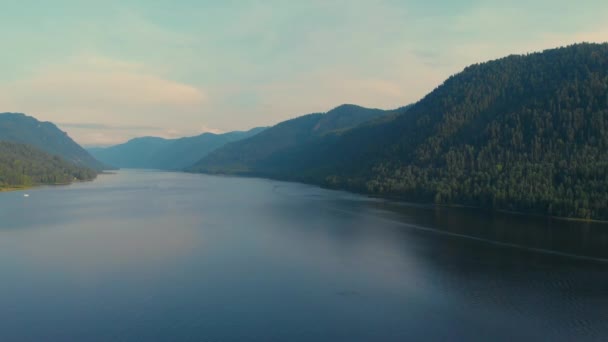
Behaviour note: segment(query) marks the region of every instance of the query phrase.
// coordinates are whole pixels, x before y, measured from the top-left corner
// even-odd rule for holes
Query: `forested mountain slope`
[[[27,144],[53,155],[59,156],[68,161],[80,166],[91,168],[97,170],[101,170],[105,168],[103,164],[94,158],[85,150],[70,138],[67,134],[56,127],[53,123],[47,122],[41,122],[32,117],[17,113],[0,113],[0,141],[6,141]]]
[[[608,45],[582,44],[523,56],[512,56],[499,60],[469,67],[462,73],[451,78],[417,105],[392,128],[400,130],[399,139],[386,146],[365,179],[365,191],[429,200],[439,203],[470,205],[571,217],[608,219]]]
[[[371,109],[349,104],[344,104],[326,113],[309,114],[282,122],[253,137],[229,144],[213,152],[187,170],[197,172],[209,172],[268,175],[267,173],[280,174],[279,166],[273,163],[274,156],[289,153],[294,149],[298,149],[313,144],[326,136],[350,129],[365,122],[385,116],[392,112],[378,109]]]
[[[311,145],[272,156],[272,164],[280,167],[257,168],[253,174],[278,178],[299,180],[378,195],[417,201],[464,205],[568,217],[608,219],[608,44],[579,44],[526,55],[515,55],[489,62],[473,65],[446,80],[443,84],[402,114],[371,122],[337,134],[328,134]],[[207,158],[205,167],[197,170],[208,172],[231,171]]]
[[[92,180],[96,176],[96,172],[91,169],[74,165],[57,156],[54,156],[28,145],[14,143],[10,142],[0,141],[0,190],[13,188],[17,188],[45,184],[64,184],[76,181]]]

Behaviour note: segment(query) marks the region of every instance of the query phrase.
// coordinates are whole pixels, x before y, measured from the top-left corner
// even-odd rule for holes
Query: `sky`
[[[471,64],[514,54],[526,53],[581,42],[608,42],[608,0],[445,1],[421,0],[269,0],[265,1],[197,0],[0,0],[0,112],[22,112],[44,121],[52,121],[78,142],[86,146],[107,146],[140,136],[182,137],[208,132],[217,133],[271,125],[303,114],[327,111],[343,103],[353,103],[368,107],[392,109],[417,101],[449,77]]]

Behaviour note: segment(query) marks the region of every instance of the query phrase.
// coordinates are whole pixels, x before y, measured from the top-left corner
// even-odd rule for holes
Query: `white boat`
[[[29,194],[25,194],[22,196],[26,197],[29,197]]]

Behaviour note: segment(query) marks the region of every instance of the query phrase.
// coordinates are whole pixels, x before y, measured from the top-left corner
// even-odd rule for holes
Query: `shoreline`
[[[21,191],[31,189],[35,187],[36,186],[25,186],[21,187],[16,187],[0,188],[0,193],[3,192],[10,192]]]
[[[440,204],[410,201],[396,197],[387,196],[387,197],[373,195],[362,192],[354,192],[343,189],[335,189],[337,190],[346,191],[363,195],[372,198],[387,200],[399,204],[405,204],[422,206],[430,209],[435,208],[465,209],[482,211],[488,213],[495,213],[526,217],[530,218],[545,219],[585,223],[608,224],[608,220],[589,219],[573,217],[565,217],[524,212],[502,209],[492,209],[475,206],[455,204]],[[326,189],[332,189],[331,187]],[[320,186],[322,188],[326,188],[321,186]]]
[[[258,178],[272,180],[289,182],[316,186],[323,189],[343,191],[364,196],[370,198],[390,201],[397,204],[415,205],[428,208],[428,209],[437,208],[468,209],[472,209],[482,211],[488,213],[497,213],[535,218],[557,220],[584,223],[608,224],[608,220],[589,219],[573,217],[565,217],[513,211],[502,209],[490,209],[481,207],[455,204],[438,204],[427,202],[418,202],[402,198],[398,196],[381,196],[346,188],[336,187],[328,187],[317,183],[291,179],[251,174],[224,173],[177,171],[192,174],[201,174],[214,176],[233,177]]]
[[[15,186],[4,188],[0,188],[0,193],[5,192],[14,192],[28,190],[41,188],[45,187],[66,186],[79,183],[91,182],[95,180],[96,178],[95,176],[95,178],[88,180],[78,180],[70,182],[62,183],[42,184],[38,184],[23,186]]]
[[[213,176],[254,178],[303,184],[315,186],[322,189],[344,191],[353,194],[361,195],[371,199],[376,199],[390,201],[396,204],[419,206],[430,209],[437,208],[466,209],[478,210],[488,213],[496,213],[520,216],[532,218],[575,222],[582,223],[608,224],[608,220],[589,219],[572,217],[564,217],[514,211],[502,209],[491,209],[467,205],[451,204],[438,204],[426,202],[418,202],[410,200],[406,200],[397,196],[380,196],[368,193],[345,188],[329,187],[316,183],[299,180],[293,180],[275,177],[271,177],[260,175],[240,174],[224,173],[194,172],[175,170],[156,170],[155,171],[184,173],[189,174],[199,174]],[[39,184],[20,187],[0,188],[0,193],[5,192],[9,192],[20,191],[48,186],[61,186],[94,181],[97,177],[90,180],[80,180],[67,183],[45,184]],[[101,172],[99,174],[115,174],[121,169]],[[133,169],[136,170],[147,170],[145,169]]]

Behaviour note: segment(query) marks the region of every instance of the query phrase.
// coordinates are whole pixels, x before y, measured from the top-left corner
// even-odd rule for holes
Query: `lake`
[[[502,214],[489,214],[470,209],[449,209],[400,204],[306,185],[258,179],[131,170],[100,176],[94,182],[43,188],[21,192],[0,193],[0,341],[99,341],[402,341],[406,340],[481,341],[543,340],[558,341],[599,341],[608,339],[608,262],[608,224],[575,222]]]

